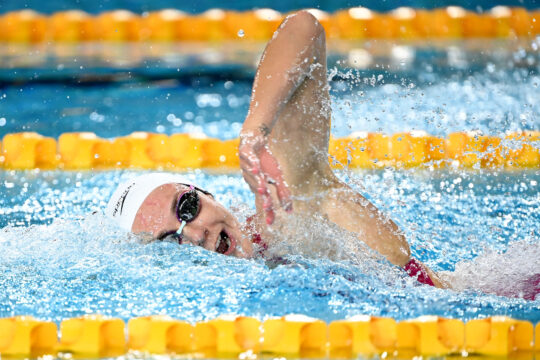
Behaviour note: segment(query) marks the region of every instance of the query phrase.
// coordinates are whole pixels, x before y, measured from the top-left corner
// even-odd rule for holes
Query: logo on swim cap
[[[130,184],[127,189],[123,192],[114,209],[112,214],[113,218],[117,213],[119,209],[120,211],[120,215],[122,212],[126,197],[130,190],[134,185],[135,184]],[[119,208],[120,206],[120,210]]]

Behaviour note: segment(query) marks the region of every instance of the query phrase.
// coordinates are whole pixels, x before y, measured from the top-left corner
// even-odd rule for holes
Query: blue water
[[[98,313],[125,318],[154,314],[165,314],[195,322],[229,312],[263,318],[297,312],[330,321],[358,314],[382,315],[402,319],[431,314],[467,319],[492,315],[507,315],[536,322],[540,320],[540,302],[491,295],[498,290],[515,287],[519,280],[540,271],[540,170],[513,171],[463,170],[449,168],[445,170],[419,170],[339,171],[339,176],[371,200],[403,229],[410,243],[413,255],[452,282],[456,290],[442,290],[420,285],[359,243],[351,252],[342,245],[348,234],[297,214],[290,218],[297,235],[307,239],[307,245],[296,242],[297,236],[282,236],[286,242],[278,250],[288,254],[288,265],[270,264],[261,259],[249,260],[234,259],[192,247],[166,243],[147,243],[118,229],[101,215],[106,203],[117,183],[137,173],[133,171],[69,172],[43,171],[0,171],[0,317],[25,314],[56,321],[87,313]],[[469,63],[441,67],[436,58],[417,58],[418,66],[402,64],[380,70],[353,71],[346,66],[330,67],[333,107],[332,132],[339,137],[358,130],[391,132],[418,129],[444,136],[453,131],[478,129],[494,134],[523,129],[540,130],[538,48],[523,52],[518,50],[473,66]],[[21,84],[4,82],[0,91],[0,134],[27,129],[54,137],[64,131],[93,131],[106,138],[141,130],[160,132],[197,131],[221,138],[236,137],[248,107],[250,84],[246,79],[225,73],[218,77],[185,77],[144,81],[137,79],[76,85],[78,81],[32,81]],[[187,175],[213,193],[242,220],[254,212],[253,197],[238,173],[214,173],[195,171]]]
[[[93,58],[51,58],[38,68],[0,68],[0,134],[32,130],[47,136],[57,137],[65,131],[91,131],[104,138],[126,135],[134,131],[147,131],[170,134],[178,132],[201,132],[211,137],[226,139],[237,137],[248,108],[255,63],[262,45],[237,48],[220,64],[206,64],[204,55],[164,57],[163,61],[138,59],[132,64],[104,69],[104,61]],[[473,50],[459,50],[452,42],[433,48],[413,44],[394,48],[408,54],[409,58],[392,57],[388,49],[383,56],[378,49],[389,45],[385,42],[347,43],[353,48],[361,46],[371,52],[372,62],[363,69],[352,69],[348,60],[349,52],[329,43],[329,75],[334,114],[332,131],[335,136],[346,136],[355,131],[381,131],[387,133],[414,130],[424,130],[434,135],[445,136],[452,131],[480,130],[487,134],[499,135],[507,131],[540,130],[540,63],[540,38],[524,44],[492,40],[484,46],[474,41],[462,43]]]
[[[461,292],[419,286],[393,266],[373,254],[331,261],[324,256],[324,248],[337,246],[335,232],[307,223],[304,230],[313,234],[315,242],[321,242],[319,255],[305,255],[292,243],[290,247],[292,264],[273,267],[261,260],[241,260],[223,256],[190,246],[167,243],[142,244],[140,240],[119,230],[100,214],[115,184],[134,174],[129,172],[69,173],[2,173],[0,177],[4,196],[1,202],[2,221],[13,224],[0,230],[0,284],[0,316],[28,314],[55,321],[87,313],[100,313],[128,319],[135,316],[165,314],[192,322],[230,313],[261,317],[291,313],[302,313],[329,321],[359,314],[381,315],[404,319],[426,314],[433,314],[464,319],[500,314],[536,321],[540,320],[540,303],[476,293],[470,288]],[[397,221],[407,235],[415,256],[437,271],[454,269],[461,260],[463,268],[457,282],[465,286],[471,281],[491,285],[503,284],[506,276],[523,269],[525,261],[538,270],[539,255],[538,246],[540,215],[539,172],[523,172],[512,174],[461,174],[449,172],[384,171],[354,173],[349,181]],[[242,218],[252,213],[252,196],[238,175],[211,175],[201,172],[189,174]],[[488,252],[507,250],[507,254],[494,256]],[[472,280],[467,273],[476,270]]]

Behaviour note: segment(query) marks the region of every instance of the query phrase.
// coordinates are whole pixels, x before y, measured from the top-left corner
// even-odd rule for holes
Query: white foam
[[[470,290],[506,296],[517,296],[525,291],[527,285],[526,281],[536,274],[540,274],[540,247],[535,239],[528,239],[511,243],[504,252],[488,249],[482,254],[470,261],[462,261],[456,264],[455,272],[443,272],[441,275],[452,284],[453,288],[461,291]]]

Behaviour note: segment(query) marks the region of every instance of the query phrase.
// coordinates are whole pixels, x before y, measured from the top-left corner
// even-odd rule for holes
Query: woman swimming
[[[257,69],[249,111],[240,134],[241,141],[239,151],[242,174],[255,196],[257,212],[247,225],[243,225],[209,193],[175,175],[152,174],[139,177],[120,186],[113,195],[107,208],[107,214],[118,221],[121,226],[135,233],[146,233],[157,239],[171,238],[181,243],[189,243],[228,255],[250,257],[254,255],[253,239],[262,239],[266,242],[279,241],[271,230],[278,224],[285,221],[289,212],[322,219],[356,235],[354,241],[362,241],[424,284],[446,287],[436,274],[410,256],[410,249],[405,237],[396,224],[366,199],[336,177],[328,163],[328,150],[331,116],[329,86],[327,81],[325,33],[323,27],[309,12],[301,11],[286,18],[267,45]]]

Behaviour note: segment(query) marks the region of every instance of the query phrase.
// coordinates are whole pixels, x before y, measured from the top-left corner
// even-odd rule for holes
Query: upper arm
[[[410,260],[410,247],[405,237],[397,225],[389,218],[382,213],[370,202],[361,195],[346,185],[342,184],[335,189],[326,198],[324,209],[330,220],[345,229],[358,234],[358,238],[365,243],[371,248],[377,251],[388,259],[393,264],[399,266],[405,265]]]
[[[244,125],[245,129],[257,128],[263,123],[271,130],[281,111],[297,88],[303,82],[310,70],[311,65],[316,62],[326,65],[326,59],[324,29],[317,19],[307,11],[300,11],[289,16],[284,20],[267,45],[261,58],[254,81],[250,107]]]

